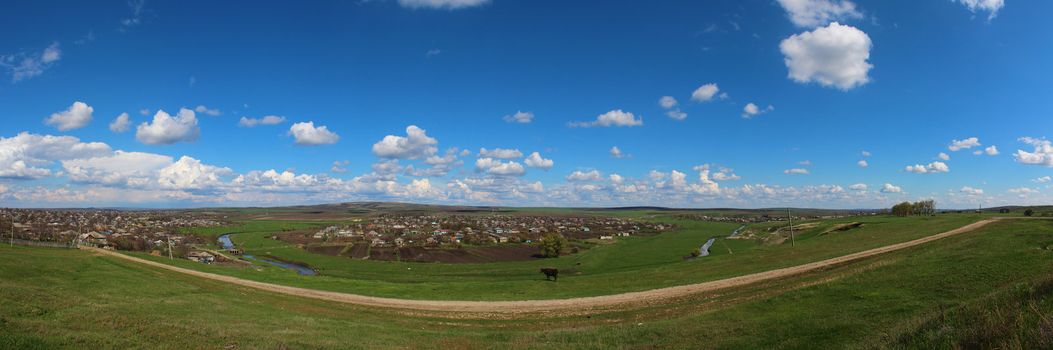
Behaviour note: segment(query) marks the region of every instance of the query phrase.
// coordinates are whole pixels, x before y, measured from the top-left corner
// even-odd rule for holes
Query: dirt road
[[[367,296],[294,287],[254,281],[182,268],[97,248],[83,248],[111,256],[181,273],[252,288],[303,297],[368,306],[417,310],[456,312],[499,313],[519,313],[545,311],[572,310],[606,307],[644,301],[652,301],[680,297],[697,293],[750,284],[794,275],[911,247],[974,230],[997,220],[987,219],[949,231],[909,241],[806,264],[702,283],[611,295],[552,300],[496,301],[460,301],[410,300]]]

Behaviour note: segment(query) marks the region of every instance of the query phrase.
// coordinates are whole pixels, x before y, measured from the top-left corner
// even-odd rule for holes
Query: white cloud
[[[524,162],[527,166],[537,168],[544,169],[548,169],[552,168],[554,164],[553,160],[549,159],[542,158],[539,152],[533,152],[526,158]]]
[[[1025,187],[1021,187],[1019,188],[1014,188],[1007,190],[1007,192],[1020,195],[1025,195],[1037,193],[1040,191],[1030,188]]]
[[[445,9],[450,10],[466,8],[484,5],[490,2],[490,0],[398,0],[399,5],[405,8],[418,9],[424,8],[429,9]]]
[[[54,42],[39,53],[28,54],[24,53],[9,55],[0,55],[0,67],[5,68],[12,75],[12,82],[16,83],[20,81],[38,76],[51,67],[60,59],[62,53],[58,42]]]
[[[861,155],[864,157],[867,157],[871,156],[871,152],[864,150],[865,151],[861,151]]]
[[[818,28],[812,31],[793,35],[780,43],[780,49],[785,57],[785,63],[789,71],[788,76],[793,80],[800,83],[816,82],[825,87],[832,86],[842,90],[848,90],[869,83],[868,71],[873,67],[868,61],[872,44],[871,40],[866,33],[854,27],[833,22],[828,26]]]
[[[719,94],[720,90],[718,85],[715,83],[707,83],[694,90],[691,96],[691,100],[698,102],[706,102],[711,101],[715,98],[723,99],[727,97],[726,94]]]
[[[670,109],[676,107],[678,104],[678,102],[674,97],[670,96],[662,96],[659,100],[658,105],[665,109]]]
[[[158,183],[162,188],[186,190],[191,189],[205,189],[223,184],[220,177],[233,173],[229,168],[223,168],[204,164],[200,161],[191,157],[183,156],[177,161],[168,166],[163,168],[158,171]]]
[[[211,116],[218,116],[222,114],[223,113],[219,110],[214,108],[209,108],[203,105],[198,105],[194,110],[195,112],[205,114]]]
[[[923,165],[919,164],[913,165],[909,165],[905,167],[905,171],[919,174],[942,173],[949,172],[949,168],[945,163],[938,161]]]
[[[784,174],[797,175],[803,175],[811,173],[807,169],[801,168],[791,168],[793,169],[788,169],[784,170]]]
[[[92,119],[93,107],[77,100],[67,109],[63,111],[54,113],[45,119],[45,124],[56,128],[61,131],[64,131],[81,128],[87,125]]]
[[[330,171],[336,173],[345,173],[349,170],[346,168],[350,165],[350,161],[345,160],[343,161],[334,161],[331,166]]]
[[[766,108],[762,109],[752,102],[745,105],[743,109],[742,117],[748,119],[758,115],[770,112],[774,110],[774,106],[768,105]]]
[[[481,148],[478,154],[478,157],[483,158],[491,158],[508,159],[524,157],[523,156],[522,152],[517,149],[506,149],[498,148],[490,150],[485,148]]]
[[[965,186],[960,189],[960,192],[970,196],[974,196],[983,195],[984,191],[981,189],[971,187],[967,186]]]
[[[172,157],[150,153],[136,152],[127,152],[118,150],[112,154],[87,158],[66,160],[62,161],[62,166],[68,177],[74,182],[102,184],[133,187],[148,187],[157,176],[157,171],[174,163]]]
[[[200,131],[194,111],[185,108],[181,108],[178,114],[174,117],[162,110],[158,110],[154,116],[152,122],[146,122],[142,123],[137,127],[136,136],[137,140],[145,144],[158,145],[172,144],[177,142],[184,141],[189,142],[194,141],[199,137]]]
[[[958,151],[964,149],[968,149],[973,147],[982,146],[977,137],[971,137],[966,139],[960,140],[954,139],[948,147],[949,151]]]
[[[531,123],[534,118],[534,113],[530,112],[517,111],[515,114],[509,115],[504,116],[503,118],[506,122],[513,123],[520,123],[522,124]]]
[[[881,191],[883,193],[902,193],[902,188],[898,186],[893,185],[889,183],[885,183],[882,188]]]
[[[571,181],[598,181],[602,178],[600,172],[596,170],[592,170],[587,172],[583,172],[579,170],[573,172],[566,177],[566,180]]]
[[[327,126],[319,126],[315,127],[313,121],[292,124],[288,133],[293,136],[295,140],[295,144],[302,145],[324,145],[335,144],[341,138],[335,133],[328,130]]]
[[[67,136],[40,135],[23,132],[15,136],[8,138],[0,137],[0,178],[31,179],[49,176],[51,172],[47,167],[55,161],[100,156],[110,153],[112,149],[107,145],[99,142],[83,143],[77,137]]]
[[[837,21],[849,19],[860,19],[864,15],[858,11],[855,4],[846,0],[778,0],[779,4],[786,10],[791,20],[796,26],[801,27],[812,28],[825,25],[833,21]]]
[[[128,131],[130,127],[131,123],[128,113],[120,113],[109,125],[109,129],[113,132],[118,133],[122,133]]]
[[[1019,138],[1020,141],[1035,147],[1031,153],[1023,150],[1018,150],[1014,155],[1016,161],[1023,164],[1038,165],[1049,167],[1053,167],[1053,145],[1049,140],[1043,139],[1039,139],[1028,137]]]
[[[150,113],[150,109],[146,108],[143,108],[139,110],[139,114],[142,116],[148,116]]]
[[[1004,0],[957,0],[963,5],[972,12],[975,13],[979,11],[984,11],[989,13],[988,20],[995,18],[998,12],[1004,5]]]
[[[869,188],[866,184],[862,183],[855,183],[857,184],[850,185],[848,188],[852,190],[859,191],[865,191]]]
[[[286,119],[284,116],[268,115],[261,118],[255,118],[241,117],[239,121],[238,125],[242,127],[254,127],[258,125],[276,125],[284,122]]]
[[[604,127],[610,127],[614,126],[621,127],[626,127],[639,126],[643,125],[642,118],[637,118],[631,113],[616,109],[598,116],[595,121],[587,122],[571,122],[568,126],[575,127],[593,127],[597,126]]]
[[[687,118],[687,114],[679,109],[674,109],[666,112],[666,116],[673,120],[682,121],[686,119]]]
[[[386,135],[383,139],[372,146],[372,150],[375,155],[382,158],[397,159],[416,159],[434,155],[438,150],[437,146],[438,142],[435,138],[427,136],[426,131],[414,125],[410,125],[406,129],[407,136]]]
[[[1033,182],[1042,183],[1046,183],[1051,181],[1052,179],[1053,181],[1053,177],[1046,175],[1048,176],[1043,176],[1032,180]]]
[[[947,153],[941,152],[936,157],[943,161],[947,161],[950,160],[950,156]]]
[[[994,156],[1000,154],[996,146],[992,145],[984,149],[983,153],[984,153],[990,156]]]
[[[612,146],[610,150],[609,149],[609,154],[613,157],[618,158],[622,158],[625,156],[620,149],[616,146]]]
[[[866,160],[859,160],[857,163],[858,166],[861,167],[865,168],[869,166],[868,161]]]
[[[741,177],[733,173],[733,169],[725,168],[721,167],[718,172],[713,173],[712,176],[713,179],[719,181],[736,181],[741,179]]]
[[[513,161],[503,162],[497,159],[491,158],[480,158],[476,160],[476,170],[491,175],[497,175],[520,176],[525,174],[525,168],[520,163]]]

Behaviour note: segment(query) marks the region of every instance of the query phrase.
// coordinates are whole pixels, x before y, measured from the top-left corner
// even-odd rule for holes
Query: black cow
[[[541,273],[545,274],[547,280],[551,277],[554,281],[558,281],[558,274],[559,272],[557,268],[541,268],[540,271]]]

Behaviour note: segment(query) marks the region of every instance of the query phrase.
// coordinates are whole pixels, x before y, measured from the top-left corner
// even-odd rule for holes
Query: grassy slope
[[[987,326],[996,315],[1019,312],[1017,304],[992,302],[999,295],[1028,288],[1035,279],[1047,279],[1053,263],[1053,222],[1002,222],[977,231],[855,263],[805,275],[639,309],[583,316],[558,316],[505,320],[447,319],[425,314],[407,314],[276,295],[199,279],[70,250],[0,247],[0,348],[115,348],[138,347],[195,348],[235,345],[241,348],[379,348],[549,348],[553,346],[581,348],[815,348],[905,347],[910,348],[949,348],[962,344],[1000,346],[1038,344],[1039,333],[1026,329],[1036,322],[1011,322],[1000,327],[1007,331],[984,338],[975,325]],[[1031,319],[1053,316],[1049,287],[1027,294],[1038,299]],[[956,326],[951,331],[932,332],[948,324]],[[941,307],[952,311],[941,317]]]
[[[634,237],[619,239],[619,244],[599,246],[580,254],[547,260],[485,264],[440,264],[367,261],[313,254],[288,244],[267,238],[275,231],[287,227],[303,227],[307,223],[285,222],[247,222],[234,237],[235,242],[252,254],[277,256],[284,260],[306,263],[325,276],[305,277],[279,268],[261,267],[262,271],[217,267],[149,257],[156,260],[205,271],[288,285],[369,295],[415,299],[496,300],[548,299],[611,294],[695,283],[801,264],[909,240],[956,228],[979,219],[979,215],[945,215],[937,217],[896,218],[892,217],[864,217],[830,221],[799,234],[796,247],[781,245],[764,245],[754,241],[720,239],[713,245],[711,256],[693,261],[683,261],[682,257],[712,236],[727,236],[738,224],[689,221],[675,221],[682,229],[652,237]],[[863,221],[867,225],[858,229],[819,236],[828,227],[849,221]],[[556,266],[562,271],[559,283],[546,282],[537,270],[544,266]]]

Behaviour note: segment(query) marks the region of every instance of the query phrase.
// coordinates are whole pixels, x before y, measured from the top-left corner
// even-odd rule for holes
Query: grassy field
[[[1043,348],[1048,347],[1053,313],[1053,221],[1010,221],[917,247],[787,279],[694,296],[661,304],[642,304],[633,309],[588,313],[539,314],[508,319],[471,315],[440,314],[373,309],[272,294],[163,271],[81,251],[0,246],[0,348],[272,348],[687,348]]]
[[[611,294],[702,282],[806,263],[918,238],[960,227],[980,219],[980,215],[942,215],[934,217],[903,218],[882,216],[855,217],[828,221],[797,234],[796,247],[786,243],[774,245],[752,240],[723,239],[740,224],[706,222],[655,218],[680,225],[680,229],[655,236],[620,238],[617,244],[598,246],[579,254],[544,260],[482,264],[441,264],[360,260],[309,253],[295,246],[269,238],[274,232],[284,229],[301,229],[318,223],[287,221],[248,221],[236,228],[214,228],[202,233],[213,237],[225,232],[238,232],[232,240],[247,252],[260,256],[273,256],[282,260],[303,263],[319,271],[320,276],[300,276],[289,270],[267,266],[251,269],[210,266],[143,255],[139,256],[180,266],[254,280],[310,288],[368,295],[413,299],[458,300],[505,300],[550,299]],[[712,256],[686,262],[683,257],[713,236],[721,237],[711,248]],[[864,222],[864,226],[854,230],[820,235],[824,230],[846,222]],[[561,274],[559,283],[547,282],[537,269],[548,266],[560,268]]]

